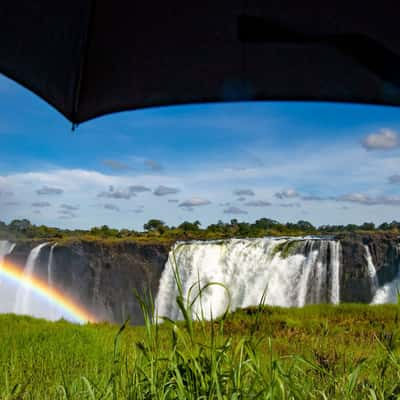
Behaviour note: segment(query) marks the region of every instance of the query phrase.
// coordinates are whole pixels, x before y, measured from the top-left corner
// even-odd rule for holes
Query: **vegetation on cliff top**
[[[98,240],[133,240],[141,242],[149,242],[166,243],[178,240],[196,240],[219,239],[235,237],[293,236],[312,235],[329,235],[345,233],[356,233],[389,232],[399,235],[400,229],[400,222],[394,221],[376,226],[372,223],[341,225],[325,225],[316,227],[307,221],[299,221],[295,223],[283,223],[267,218],[261,218],[253,223],[243,222],[233,219],[228,223],[220,222],[202,228],[199,221],[190,222],[186,221],[176,227],[166,225],[162,220],[152,219],[145,224],[142,232],[126,229],[114,229],[107,226],[95,227],[88,230],[70,230],[51,227],[34,225],[25,219],[12,221],[8,224],[0,221],[0,239],[52,239],[57,241],[75,239]]]

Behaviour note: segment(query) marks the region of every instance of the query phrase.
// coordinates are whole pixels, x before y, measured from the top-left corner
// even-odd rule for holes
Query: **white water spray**
[[[22,284],[21,284],[17,291],[16,295],[16,299],[14,309],[15,314],[31,314],[30,311],[29,302],[31,295],[32,290],[28,287]],[[48,245],[48,243],[42,243],[31,250],[26,263],[24,270],[24,274],[25,278],[30,279],[32,278],[34,274],[35,264],[38,257],[42,248]]]
[[[366,255],[365,255],[367,263],[367,270],[370,281],[372,294],[375,295],[375,294],[379,287],[379,284],[376,269],[374,264],[372,258],[369,247],[368,245],[364,245],[365,249]]]
[[[216,281],[224,286],[212,285],[203,291],[199,300],[194,305],[193,314],[199,316],[203,314],[207,318],[219,316],[230,306],[230,310],[259,304],[264,295],[266,304],[290,307],[316,303],[340,303],[339,291],[341,247],[339,241],[313,238],[261,238],[259,239],[235,239],[206,242],[177,243],[171,252],[161,278],[156,303],[156,311],[159,317],[164,316],[174,319],[180,319],[181,315],[176,303],[178,292],[174,275],[174,267],[180,276],[184,297],[193,299],[201,287]]]
[[[47,270],[48,285],[51,289],[53,286],[53,263],[54,255],[53,257],[55,247],[57,246],[57,243],[56,243],[52,245],[49,252],[49,256]]]
[[[5,256],[10,255],[14,248],[15,248],[15,244],[5,240],[0,240],[0,264],[3,263]]]
[[[340,304],[340,271],[342,252],[341,245],[339,241],[330,241],[329,243],[331,255],[331,292],[330,299],[333,304]]]
[[[49,287],[53,289],[53,272],[54,254],[54,250],[57,245],[57,243],[56,243],[51,246],[49,253],[49,256],[47,268],[47,282]],[[50,306],[49,314],[49,318],[53,320],[54,319],[56,318],[56,311],[54,307],[55,306]]]
[[[371,303],[373,304],[398,303],[398,300],[400,292],[400,264],[399,267],[399,271],[397,276],[393,281],[389,282],[378,288],[375,294]],[[400,245],[397,250],[400,254]]]
[[[397,303],[398,295],[400,292],[400,275],[397,278],[379,288],[376,292],[371,303],[375,304]]]

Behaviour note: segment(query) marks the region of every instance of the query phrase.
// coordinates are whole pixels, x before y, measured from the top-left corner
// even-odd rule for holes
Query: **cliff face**
[[[51,275],[55,286],[101,319],[120,323],[129,317],[132,323],[138,324],[142,323],[141,311],[134,295],[134,289],[143,294],[149,288],[154,300],[157,294],[159,280],[168,256],[171,245],[153,244],[141,244],[129,242],[83,241],[78,240],[65,244],[59,244],[54,249]],[[375,290],[372,284],[367,265],[365,245],[369,247],[372,259],[376,269],[379,286],[389,282],[399,274],[400,258],[400,241],[398,235],[388,234],[344,234],[336,237],[341,243],[340,301],[345,302],[371,302]],[[9,258],[11,262],[24,266],[31,249],[40,243],[36,241],[19,241]],[[44,246],[35,265],[35,273],[47,281],[50,246]]]
[[[365,246],[367,245],[370,251],[373,263],[377,272],[378,281],[380,286],[393,280],[399,274],[400,258],[400,251],[399,253],[400,240],[397,235],[376,233],[372,234],[345,234],[336,236],[341,241],[342,250],[341,297],[341,302],[371,302],[374,292],[368,272]]]
[[[82,241],[76,241],[63,245],[58,245],[53,249],[52,278],[55,286],[101,319],[120,323],[129,317],[132,323],[137,324],[142,322],[141,312],[134,294],[134,289],[143,295],[149,288],[154,299],[157,293],[159,279],[168,256],[169,246],[149,244],[139,244],[131,242],[108,243],[101,241],[94,242]],[[22,242],[17,244],[8,260],[23,267],[31,249],[39,243],[31,242]],[[45,246],[41,252],[36,262],[35,273],[47,281],[50,246]]]

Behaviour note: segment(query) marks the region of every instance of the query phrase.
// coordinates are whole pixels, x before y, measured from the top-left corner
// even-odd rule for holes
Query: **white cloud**
[[[100,192],[97,196],[97,197],[101,198],[118,199],[122,199],[127,200],[132,199],[130,198],[137,195],[133,192],[128,191],[130,190],[117,190],[111,185],[107,191]]]
[[[13,199],[19,204],[12,207],[0,207],[0,219],[6,221],[22,217],[31,218],[32,222],[58,225],[70,228],[85,228],[102,224],[123,228],[140,229],[149,218],[163,219],[170,225],[177,225],[186,217],[184,213],[191,208],[203,225],[218,222],[224,209],[234,206],[246,208],[231,195],[236,190],[251,190],[258,197],[248,198],[244,202],[258,198],[272,201],[275,193],[280,193],[284,199],[271,205],[267,215],[284,222],[300,219],[301,209],[287,205],[298,201],[309,213],[312,224],[337,223],[357,223],[367,219],[376,222],[393,219],[393,207],[399,194],[397,185],[388,185],[388,177],[399,174],[400,157],[394,152],[367,152],[355,141],[340,142],[339,138],[334,145],[319,144],[317,152],[314,142],[282,150],[273,146],[259,146],[247,150],[264,161],[264,165],[254,165],[246,170],[230,171],[224,170],[228,159],[200,160],[182,165],[178,161],[175,167],[169,162],[168,174],[143,170],[143,158],[137,161],[130,161],[135,168],[136,173],[107,174],[92,170],[74,169],[56,169],[19,173],[9,173],[0,177],[0,190],[16,193]],[[130,202],[104,197],[100,207],[92,208],[97,195],[112,186],[116,192],[129,193],[129,187],[157,188],[161,186],[183,192],[161,198],[148,191],[132,190],[137,195],[131,197]],[[40,218],[34,218],[30,204],[37,199],[33,190],[44,186],[62,188],[64,192],[60,202],[54,197],[53,207],[48,207]],[[166,200],[187,200],[197,192],[213,203],[206,207],[178,207]],[[79,218],[61,223],[57,218],[61,203],[69,205],[80,205]],[[249,206],[247,220],[254,220],[265,216],[266,208]],[[104,202],[117,203],[121,212],[114,213],[104,208]],[[345,202],[345,195],[363,193],[367,198],[360,198]],[[132,214],[132,210],[138,210],[137,202],[145,202],[146,208],[143,213]],[[351,204],[352,213],[344,213],[338,207]],[[229,159],[236,159],[239,166],[245,160],[229,155]],[[366,209],[365,204],[373,204],[377,206]],[[141,166],[143,172],[138,175]],[[287,203],[283,207],[279,203]]]
[[[128,191],[131,193],[138,193],[147,192],[151,191],[151,189],[145,186],[141,185],[133,185],[128,187]]]
[[[106,203],[105,205],[104,203],[104,209],[114,211],[118,211],[119,213],[120,209],[120,208],[116,205],[110,203]]]
[[[288,188],[290,189],[285,189],[279,192],[275,193],[275,197],[282,200],[283,199],[288,199],[295,198],[300,196],[294,189]]]
[[[179,193],[181,191],[177,188],[164,186],[162,185],[156,188],[153,193],[157,196],[164,196],[168,195],[175,194]]]
[[[9,221],[13,219],[25,217],[31,219],[33,223],[64,227],[72,229],[78,228],[82,229],[103,224],[116,227],[140,229],[147,220],[155,217],[161,219],[165,218],[165,208],[159,206],[160,199],[156,196],[146,196],[147,192],[151,194],[150,187],[157,187],[161,181],[168,187],[184,186],[181,178],[174,176],[161,176],[156,173],[130,176],[126,175],[110,175],[91,170],[73,169],[53,169],[46,171],[35,171],[19,173],[10,173],[6,175],[0,175],[0,191],[15,191],[15,204],[5,207],[4,202],[8,200],[4,195],[0,198],[4,203],[0,204],[0,220]],[[35,208],[31,208],[31,203],[36,201],[31,187],[40,188],[44,186],[59,188],[63,187],[64,191],[61,202],[53,204],[54,208],[47,207],[46,213],[42,213],[40,219],[35,218],[33,212]],[[95,207],[90,206],[100,192],[109,192],[110,186],[116,191],[130,193],[134,192],[135,196],[131,194],[131,200],[118,200],[121,202],[120,213],[111,213],[109,208],[104,209],[104,203]],[[78,217],[69,223],[65,218],[63,224],[59,219],[58,209],[67,209],[63,205],[79,206],[82,211]],[[131,220],[125,216],[128,211],[139,207],[135,202],[140,196],[145,196],[146,210]],[[179,209],[169,208],[170,218],[167,223],[178,223]],[[113,200],[105,203],[114,204]]]
[[[271,203],[267,201],[259,200],[255,201],[250,201],[245,203],[244,205],[250,207],[264,207],[271,206]]]
[[[42,202],[35,202],[31,204],[33,206],[31,207],[39,208],[50,207],[51,205],[50,203],[45,201],[40,201]]]
[[[60,195],[64,192],[63,189],[58,188],[54,187],[44,186],[40,189],[36,190],[36,193],[39,195]]]
[[[393,184],[400,184],[400,175],[398,174],[393,175],[389,176],[388,181],[388,183]]]
[[[242,214],[248,214],[248,212],[244,210],[234,206],[232,206],[228,208],[223,210],[224,214],[233,214],[237,215]]]
[[[249,189],[238,189],[233,191],[234,195],[239,196],[254,196],[255,194],[253,190]]]
[[[307,195],[305,196],[301,196],[301,199],[304,201],[324,201],[330,199],[326,197],[317,196],[313,195]]]
[[[60,207],[60,209],[62,209],[70,211],[75,211],[79,210],[79,206],[77,206],[66,204],[61,204]]]
[[[396,148],[400,146],[400,142],[399,135],[394,131],[390,129],[383,128],[377,133],[371,133],[365,137],[362,143],[363,147],[368,150],[388,150]]]
[[[179,207],[184,207],[189,208],[194,207],[208,205],[212,203],[207,199],[198,197],[196,197],[188,200],[184,201],[179,204]]]
[[[337,197],[336,200],[339,201],[356,203],[366,205],[385,205],[400,206],[400,196],[392,196],[382,195],[374,197],[363,193],[351,193],[343,195]]]
[[[58,213],[60,216],[61,217],[76,218],[77,216],[76,214],[69,210],[63,209],[59,210],[58,209]]]
[[[279,204],[279,207],[288,208],[295,208],[293,207],[300,208],[301,206],[301,204],[299,203],[283,203]]]
[[[20,204],[19,202],[13,201],[10,201],[2,203],[2,206],[12,207],[15,206],[19,206]]]

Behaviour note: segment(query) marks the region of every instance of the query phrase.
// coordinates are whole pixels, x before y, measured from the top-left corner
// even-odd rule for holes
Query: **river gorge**
[[[221,315],[229,306],[230,310],[259,304],[262,299],[267,304],[288,307],[300,307],[307,304],[352,302],[373,303],[396,302],[400,268],[400,238],[395,234],[346,234],[329,237],[288,237],[180,242],[169,244],[142,244],[131,241],[96,241],[74,240],[61,243],[31,240],[15,241],[0,240],[0,264],[14,266],[14,275],[20,278],[12,280],[6,273],[0,274],[0,313],[15,312],[54,320],[62,317],[73,320],[77,319],[71,308],[64,308],[53,298],[61,296],[86,312],[81,315],[94,315],[96,320],[103,320],[120,323],[129,318],[134,325],[142,322],[141,312],[133,291],[143,294],[149,291],[153,297],[158,315],[179,319],[181,315],[175,301],[178,294],[175,273],[179,275],[184,296],[195,298],[200,288],[206,286],[193,309],[194,314],[208,317]],[[36,279],[44,287],[41,293],[28,284],[31,279]]]

